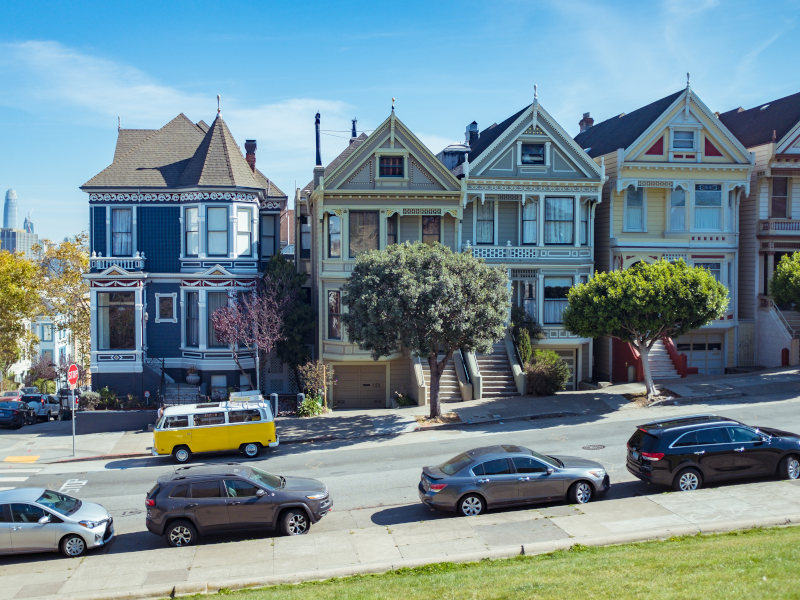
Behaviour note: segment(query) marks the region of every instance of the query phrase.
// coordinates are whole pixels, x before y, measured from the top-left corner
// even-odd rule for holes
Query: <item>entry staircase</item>
[[[440,379],[439,392],[439,398],[440,402],[460,402],[462,399],[453,357],[452,356],[445,366]],[[429,394],[430,394],[430,368],[427,359],[421,359],[420,362],[423,370],[424,382]],[[444,357],[440,355],[436,360],[440,360]]]
[[[477,354],[476,358],[482,382],[482,398],[494,398],[519,395],[513,376],[504,340],[494,344],[490,354]]]
[[[648,363],[650,367],[652,378],[658,380],[675,379],[679,379],[680,376],[662,340],[658,339],[651,348],[648,357]]]
[[[782,310],[778,309],[788,326],[789,333],[794,339],[800,338],[800,312],[787,310]]]

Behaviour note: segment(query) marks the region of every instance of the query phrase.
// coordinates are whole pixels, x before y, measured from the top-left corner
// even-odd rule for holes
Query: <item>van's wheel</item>
[[[281,529],[283,534],[289,536],[302,535],[308,533],[310,526],[310,522],[305,512],[300,509],[289,509],[284,512],[281,517]]]
[[[187,446],[178,446],[173,449],[172,454],[175,461],[182,464],[188,462],[191,458],[192,454]]]
[[[673,489],[676,491],[693,491],[699,489],[702,485],[702,475],[695,469],[691,468],[687,468],[678,473],[673,482]]]
[[[187,520],[178,520],[171,523],[167,528],[165,532],[165,537],[170,546],[179,547],[194,545],[197,540],[197,532],[192,523]]]
[[[260,444],[256,442],[251,443],[243,444],[241,450],[246,457],[250,458],[254,458],[258,456],[260,452],[261,448]]]
[[[63,555],[69,558],[78,557],[84,554],[86,550],[86,544],[82,537],[78,535],[67,535],[60,541],[60,550]]]

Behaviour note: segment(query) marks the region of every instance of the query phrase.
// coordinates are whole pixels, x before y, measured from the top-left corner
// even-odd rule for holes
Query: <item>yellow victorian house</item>
[[[686,88],[629,113],[623,113],[597,124],[586,113],[580,124],[582,130],[574,139],[590,156],[605,166],[608,181],[604,186],[602,203],[597,206],[595,225],[595,266],[597,271],[627,268],[638,262],[682,259],[691,265],[704,267],[729,289],[730,302],[723,318],[674,340],[667,339],[655,346],[651,361],[654,377],[674,377],[695,371],[716,375],[738,364],[737,347],[753,344],[752,328],[740,334],[737,317],[737,285],[739,236],[738,209],[741,199],[748,194],[753,160],[746,149],[717,118],[687,84]],[[598,378],[623,381],[635,378],[640,370],[639,358],[628,345],[608,338],[595,343],[595,371]]]

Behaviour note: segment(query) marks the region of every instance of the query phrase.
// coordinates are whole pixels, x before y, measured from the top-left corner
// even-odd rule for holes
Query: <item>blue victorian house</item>
[[[255,167],[256,140],[246,140],[244,157],[224,120],[218,115],[210,127],[202,121],[194,124],[182,113],[158,130],[120,129],[112,164],[80,187],[89,194],[90,213],[91,267],[87,276],[91,289],[91,370],[94,389],[107,386],[119,394],[154,395],[163,382],[196,382],[201,393],[210,395],[244,384],[229,349],[218,340],[209,319],[214,311],[227,303],[230,296],[253,286],[262,273],[264,262],[280,250],[280,215],[286,208],[287,196]],[[263,378],[269,391],[285,392],[285,368],[272,359]],[[248,355],[242,363],[245,369],[255,369],[254,358]]]

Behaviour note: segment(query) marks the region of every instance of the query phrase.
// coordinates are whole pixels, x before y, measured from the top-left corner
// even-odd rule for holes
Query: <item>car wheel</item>
[[[50,413],[49,410],[46,416],[45,421],[47,422],[51,421],[52,417],[51,411]]]
[[[458,505],[458,510],[461,515],[466,516],[477,516],[484,512],[485,508],[485,504],[483,498],[476,494],[470,494],[460,498]]]
[[[247,443],[242,446],[242,453],[249,458],[254,458],[258,456],[260,452],[261,448],[260,444],[256,442],[252,443]]]
[[[571,504],[584,504],[590,501],[593,495],[593,488],[587,481],[577,481],[569,488],[568,497]]]
[[[782,459],[779,466],[779,475],[781,479],[788,479],[795,480],[800,478],[800,459],[795,455],[789,455]]]
[[[12,425],[12,426],[14,429],[18,429],[22,427],[25,423],[24,419],[20,420],[19,420]]]
[[[680,471],[673,482],[673,489],[676,491],[693,491],[699,489],[702,485],[702,475],[695,469],[690,468]]]
[[[285,511],[281,518],[281,527],[283,535],[292,536],[306,534],[310,528],[310,522],[305,512],[297,509]]]
[[[194,545],[197,540],[197,533],[196,529],[192,523],[186,520],[179,520],[170,524],[167,528],[165,535],[166,539],[170,546],[179,547]]]
[[[68,558],[78,557],[84,554],[86,550],[86,544],[82,537],[75,535],[68,535],[61,540],[60,547],[61,553]]]
[[[188,462],[191,458],[192,454],[188,447],[184,446],[178,446],[173,449],[172,454],[175,461],[182,464]]]

